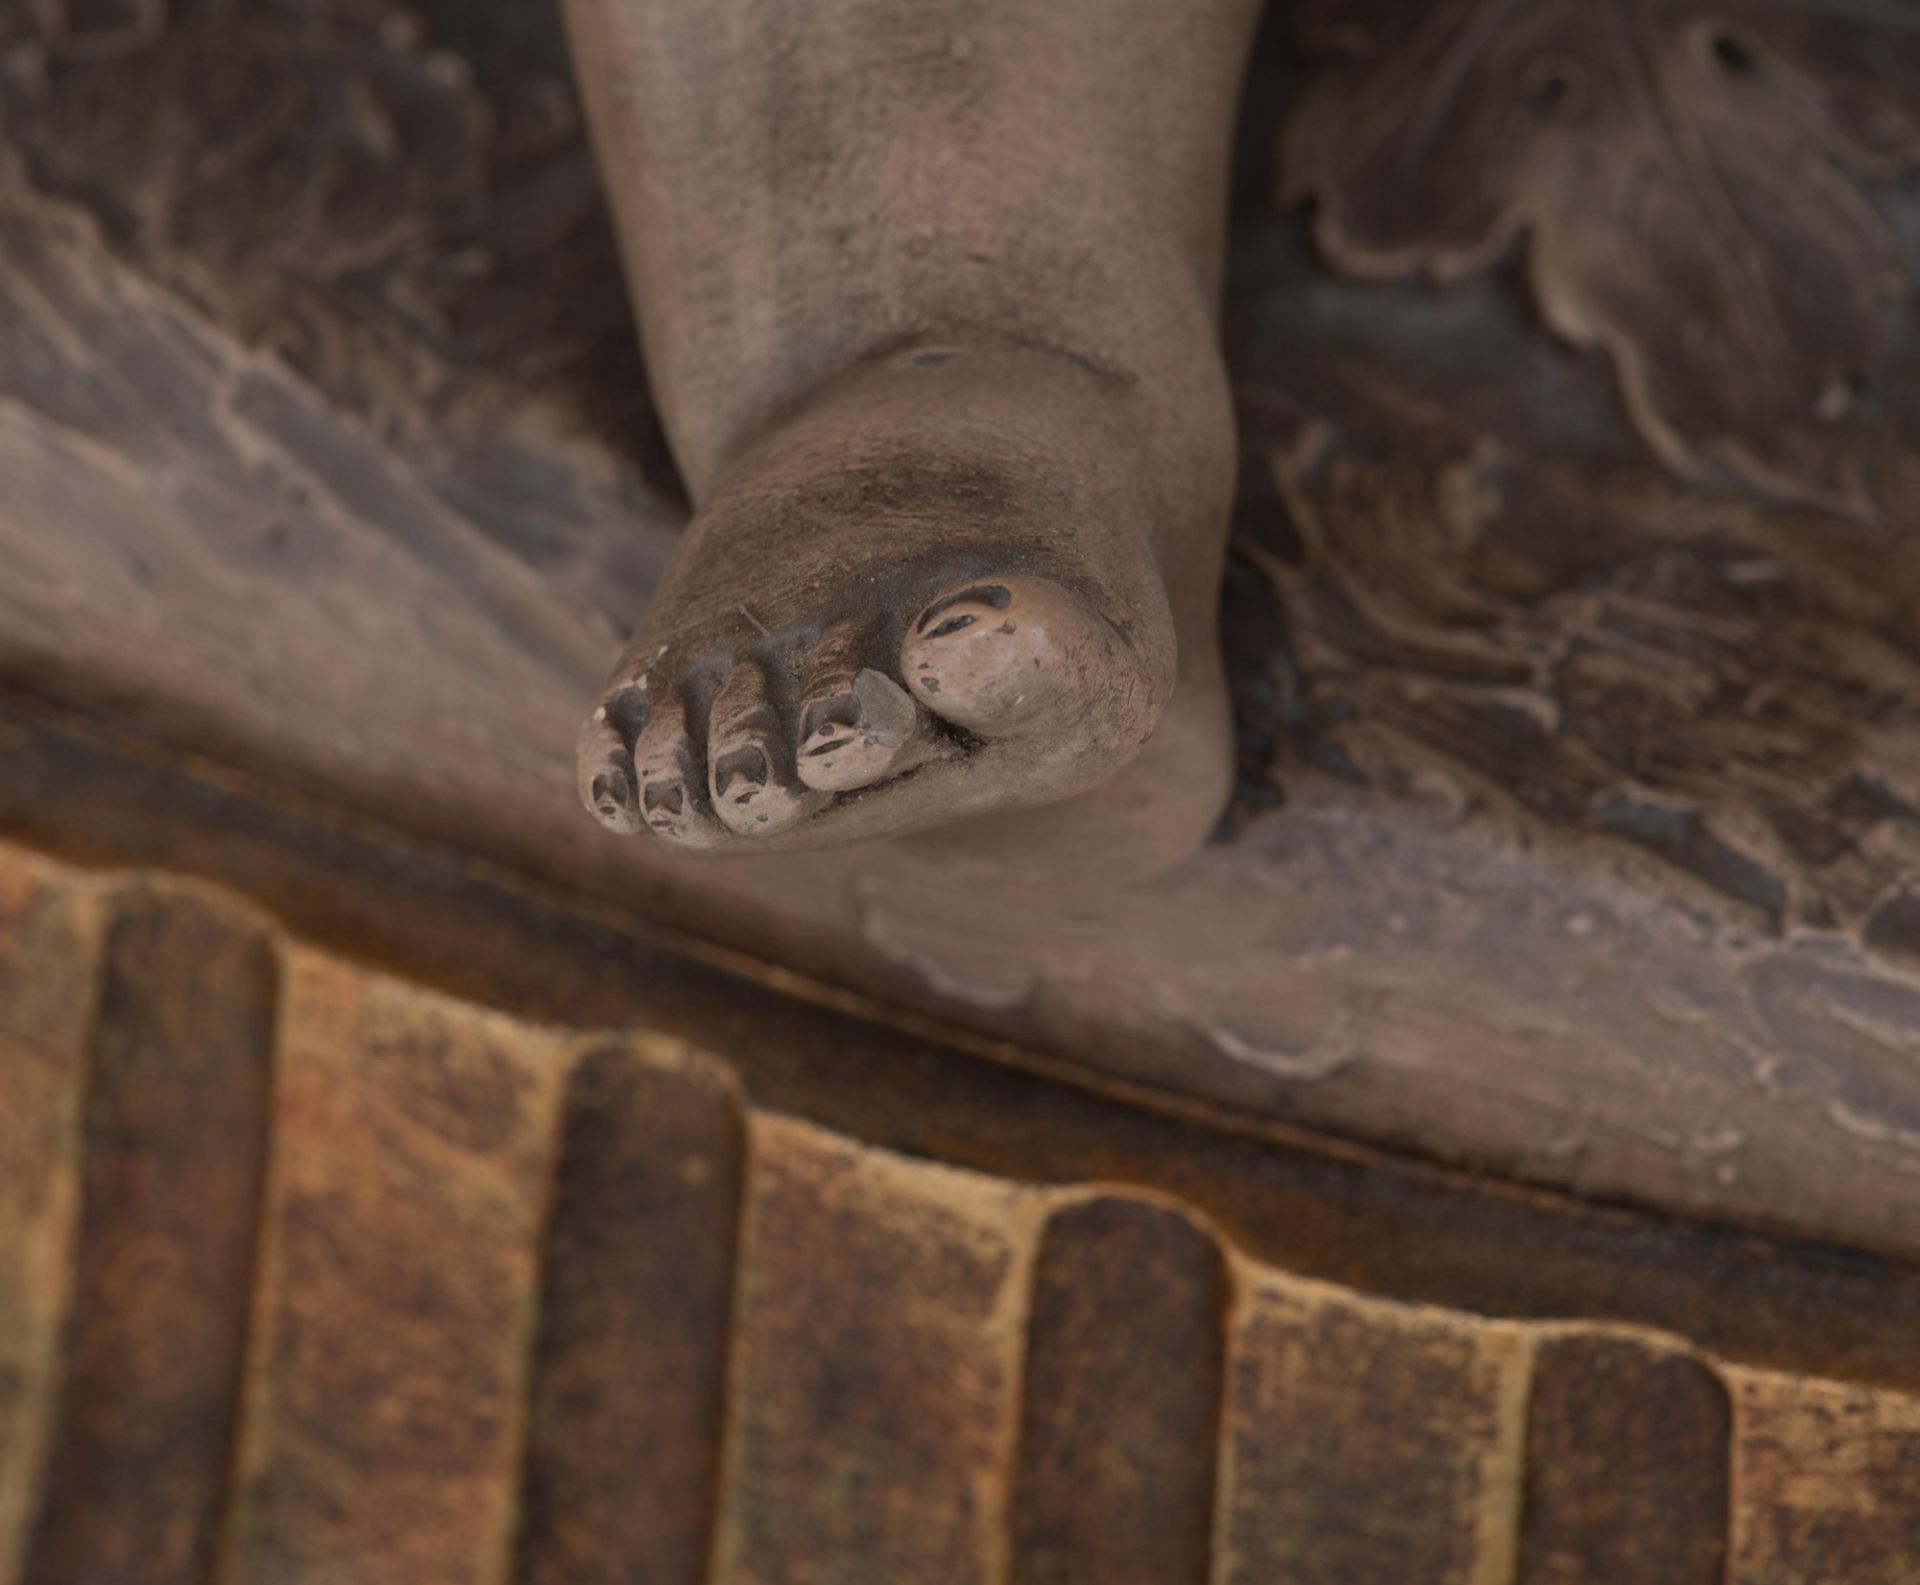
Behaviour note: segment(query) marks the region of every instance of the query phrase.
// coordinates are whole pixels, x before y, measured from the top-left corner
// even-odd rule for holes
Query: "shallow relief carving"
[[[1472,0],[1472,4],[1320,4],[1305,19],[1305,40],[1336,56],[1305,97],[1285,137],[1284,192],[1317,201],[1316,239],[1337,269],[1370,277],[1422,271],[1445,282],[1485,269],[1519,246],[1533,303],[1545,325],[1572,345],[1606,350],[1634,425],[1652,450],[1679,475],[1704,483],[1735,480],[1767,495],[1870,517],[1903,500],[1911,464],[1882,454],[1913,437],[1912,269],[1880,189],[1920,167],[1920,14],[1897,4],[1819,8],[1770,0],[1730,5],[1674,0],[1564,1]]]
[[[1580,341],[1537,310],[1533,221],[1503,219],[1470,270],[1314,256],[1301,215],[1263,195],[1259,219],[1242,225],[1229,312],[1248,461],[1231,653],[1247,750],[1240,838],[1203,854],[1185,891],[1143,901],[1116,942],[1089,930],[1034,952],[969,902],[958,952],[918,913],[890,951],[938,1015],[1096,1054],[1148,1081],[1598,1192],[1911,1247],[1913,1019],[1893,956],[1867,966],[1856,944],[1920,955],[1920,800],[1914,591],[1910,315],[1896,303],[1841,430],[1861,466],[1786,481],[1754,474],[1711,424],[1685,433],[1686,457],[1647,443],[1610,344]],[[49,53],[44,83],[18,52],[22,212],[61,210],[108,308],[180,294],[223,359],[256,356],[261,307],[311,328],[278,353],[307,384],[247,463],[295,453],[327,506],[364,475],[428,484],[451,509],[413,559],[430,570],[479,565],[475,597],[449,572],[470,711],[449,734],[442,699],[401,698],[351,728],[413,764],[461,771],[389,812],[453,841],[509,843],[569,874],[577,814],[550,784],[543,727],[570,712],[579,669],[521,661],[516,634],[611,646],[586,620],[628,621],[675,544],[674,514],[626,504],[634,432],[618,392],[638,386],[621,291],[579,133],[535,113],[565,81],[530,58],[496,70],[464,28],[502,9],[438,3],[423,35],[394,0],[241,9],[179,0],[154,58]],[[326,532],[273,512],[195,512],[195,533],[255,534],[282,612],[308,621],[314,647],[290,646],[283,614],[259,664],[301,749],[343,741],[302,657],[335,655],[310,571],[323,549],[386,556],[389,516],[341,508]],[[675,890],[637,864],[616,879],[689,923],[823,972],[881,974],[825,884]],[[1370,52],[1321,54],[1301,115],[1337,90],[1352,113],[1416,8],[1373,6]],[[303,228],[267,200],[309,190],[296,171],[366,159],[384,171],[379,204],[315,203]],[[1911,178],[1835,165],[1905,258],[1920,236]],[[195,164],[243,173],[260,206],[195,204],[186,185],[149,185]],[[345,117],[316,145],[280,104],[332,69]],[[188,110],[220,61],[276,87],[206,122]],[[120,603],[62,640],[151,669]],[[352,583],[407,611],[425,574]],[[161,566],[154,616],[182,630],[181,582]],[[1686,314],[1628,316],[1655,355]],[[1852,31],[1886,39],[1900,11],[1853,6]],[[129,538],[135,514],[106,515],[89,553]],[[899,893],[878,886],[853,898],[869,924]],[[1476,13],[1512,27],[1571,5]],[[155,406],[182,423],[200,406],[169,391]],[[1684,1128],[1631,1131],[1682,1104]],[[121,361],[147,345],[94,338]]]
[[[1506,797],[1555,826],[1628,842],[1770,928],[1843,926],[1898,948],[1920,864],[1920,358],[1914,309],[1920,233],[1920,15],[1900,6],[1327,3],[1306,8],[1298,34],[1317,62],[1280,135],[1280,215],[1241,247],[1248,292],[1228,336],[1238,358],[1252,469],[1242,516],[1243,564],[1278,592],[1286,626],[1284,666],[1241,672],[1243,705],[1278,743],[1279,781],[1305,761],[1358,782],[1441,797],[1471,818]]]

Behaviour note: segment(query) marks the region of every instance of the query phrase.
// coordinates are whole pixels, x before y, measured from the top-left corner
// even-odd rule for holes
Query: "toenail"
[[[736,781],[745,779],[750,785],[745,796],[751,797],[754,792],[764,787],[770,778],[770,767],[765,752],[757,745],[750,744],[723,755],[717,760],[714,767],[713,782],[716,794],[725,794]]]
[[[999,611],[1007,610],[1012,604],[1012,594],[1006,587],[995,585],[981,585],[949,596],[937,602],[922,615],[918,629],[919,634],[924,637],[937,637],[946,632],[968,625],[974,618],[969,615],[951,628],[943,625],[938,633],[929,633],[929,628],[945,613],[957,606],[969,604],[987,606]]]
[[[591,790],[593,799],[603,814],[611,815],[628,807],[631,791],[624,776],[602,774],[594,779]]]
[[[802,723],[802,740],[818,746],[810,751],[816,753],[853,739],[859,720],[859,701],[852,693],[841,693],[815,702],[806,709]]]

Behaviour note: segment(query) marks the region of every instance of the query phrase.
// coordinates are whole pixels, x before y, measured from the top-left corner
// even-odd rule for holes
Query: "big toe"
[[[985,737],[1063,732],[1099,717],[1116,726],[1114,705],[1150,725],[1159,701],[1142,696],[1138,662],[1121,630],[1055,582],[1010,576],[957,587],[932,601],[914,622],[901,648],[901,671],[911,692],[929,711]]]

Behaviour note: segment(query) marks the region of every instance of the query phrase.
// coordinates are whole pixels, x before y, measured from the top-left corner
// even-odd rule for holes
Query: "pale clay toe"
[[[625,835],[643,831],[684,850],[751,851],[839,815],[850,839],[929,823],[925,809],[972,799],[981,811],[1072,794],[1078,782],[1110,769],[1115,747],[1138,746],[1165,691],[1141,682],[1122,627],[1055,582],[1027,575],[967,581],[922,601],[888,665],[883,621],[833,622],[797,654],[771,634],[730,658],[703,652],[694,666],[675,666],[669,646],[622,670],[581,736],[578,775],[583,802],[609,830]],[[990,786],[981,779],[980,765],[997,753],[1004,756]],[[699,687],[720,668],[718,687]],[[1003,782],[1015,797],[995,796]]]

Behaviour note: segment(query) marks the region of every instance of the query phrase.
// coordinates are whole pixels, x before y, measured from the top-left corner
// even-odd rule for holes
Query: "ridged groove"
[[[559,1163],[548,1232],[515,1578],[522,1585],[701,1585],[712,1539],[744,1151],[744,1121],[735,1089],[720,1070],[691,1061],[663,1064],[620,1041],[588,1049],[571,1072],[564,1102]]]
[[[21,1575],[25,1585],[203,1584],[212,1578],[228,1476],[249,1310],[267,1119],[277,978],[273,944],[263,932],[197,897],[135,890],[123,895],[108,930],[99,1011],[84,1105],[81,1204],[60,1388],[42,1492]]]
[[[1519,1585],[1723,1585],[1728,1549],[1731,1411],[1722,1377],[1694,1356],[1619,1337],[1570,1335],[1546,1338],[1536,1352],[1528,1425],[1525,1495],[1519,1540]]]
[[[1227,1284],[1226,1265],[1216,1242],[1187,1215],[1156,1203],[1114,1196],[1065,1206],[1046,1223],[1033,1280],[1021,1435],[1013,1482],[1012,1585],[1204,1585],[1210,1576]]]

